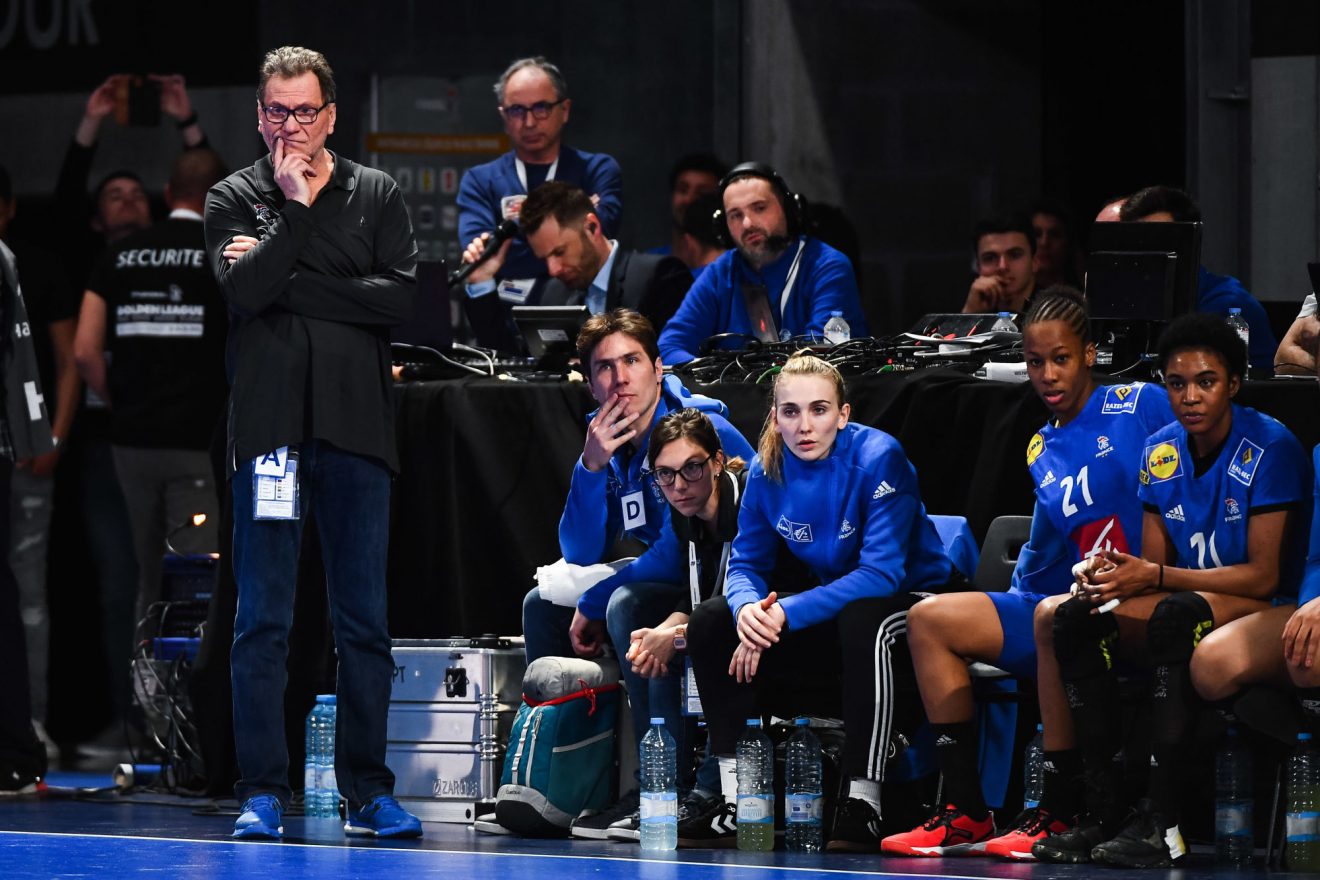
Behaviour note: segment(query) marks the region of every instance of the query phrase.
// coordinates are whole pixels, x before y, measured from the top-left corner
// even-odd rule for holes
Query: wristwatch
[[[685,651],[687,645],[686,636],[686,624],[681,624],[674,627],[673,647],[678,651]]]

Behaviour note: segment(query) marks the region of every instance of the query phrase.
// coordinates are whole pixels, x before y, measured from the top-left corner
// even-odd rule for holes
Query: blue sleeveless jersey
[[[1248,522],[1251,515],[1291,507],[1296,511],[1295,524],[1286,539],[1277,595],[1290,598],[1297,595],[1310,519],[1307,494],[1312,486],[1311,464],[1299,441],[1287,428],[1273,418],[1249,408],[1232,405],[1232,429],[1217,458],[1202,475],[1196,477],[1186,431],[1177,423],[1167,425],[1146,439],[1141,475],[1140,497],[1147,511],[1158,514],[1172,541],[1178,568],[1209,569],[1244,563],[1248,558]]]
[[[1097,387],[1077,417],[1061,428],[1050,422],[1029,441],[1026,460],[1035,486],[1036,502],[1029,541],[1021,550],[1013,575],[1011,591],[1039,598],[1066,591],[1072,584],[1071,566],[1105,549],[1140,554],[1142,509],[1138,494],[1138,474],[1145,438],[1174,419],[1165,390],[1147,383]]]

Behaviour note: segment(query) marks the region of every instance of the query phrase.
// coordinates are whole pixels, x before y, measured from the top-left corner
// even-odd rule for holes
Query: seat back
[[[1009,588],[1013,571],[1020,551],[1029,538],[1032,518],[1028,516],[1004,515],[995,518],[987,531],[981,550],[973,581],[977,588],[986,592],[1001,592]]]
[[[978,570],[980,553],[975,538],[965,517],[957,515],[945,515],[931,514],[930,518],[935,527],[946,552],[956,568],[965,576],[969,578],[974,576]]]

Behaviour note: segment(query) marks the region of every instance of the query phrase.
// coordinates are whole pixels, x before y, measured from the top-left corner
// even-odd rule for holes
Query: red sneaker
[[[1025,810],[1016,818],[1008,831],[986,842],[984,846],[984,854],[1014,860],[1035,860],[1032,851],[1032,843],[1048,836],[1062,833],[1072,827],[1067,823],[1055,818],[1047,811],[1036,806]]]
[[[952,804],[948,804],[919,827],[909,832],[888,836],[881,841],[881,852],[886,854],[925,857],[934,857],[946,855],[975,854],[984,847],[984,843],[994,834],[993,814],[989,812],[983,820],[973,820]]]

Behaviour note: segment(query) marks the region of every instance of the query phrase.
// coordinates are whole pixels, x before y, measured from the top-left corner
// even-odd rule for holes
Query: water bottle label
[[[661,823],[670,820],[677,821],[677,795],[673,792],[643,792],[640,797],[640,820],[644,823]]]
[[[737,823],[742,824],[769,824],[773,822],[773,802],[771,797],[767,795],[744,795],[740,794],[737,799]]]
[[[319,783],[318,788],[327,791],[337,793],[337,779],[333,765],[321,767],[319,773]]]
[[[1037,808],[1039,805],[1039,800],[1033,799],[1025,799],[1024,802],[1024,809],[1028,810]]]
[[[798,793],[785,795],[785,815],[787,824],[806,824],[821,825],[823,812],[823,799],[819,793]]]
[[[1240,802],[1221,804],[1217,806],[1215,816],[1215,828],[1217,836],[1246,836],[1251,834],[1251,804]]]
[[[304,784],[305,791],[310,792],[314,790],[318,787],[319,771],[315,765],[305,765]]]
[[[1285,834],[1288,842],[1308,842],[1320,840],[1320,812],[1309,811],[1305,812],[1287,812]]]

